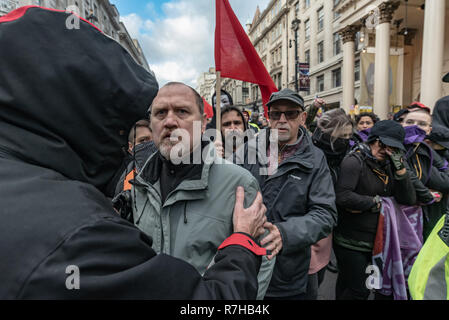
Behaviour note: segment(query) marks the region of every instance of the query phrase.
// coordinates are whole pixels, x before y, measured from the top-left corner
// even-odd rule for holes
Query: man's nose
[[[279,122],[287,122],[287,117],[286,119],[285,113],[281,113],[281,118],[280,116]]]
[[[171,128],[174,127],[178,127],[177,118],[174,112],[173,111],[169,111],[167,114],[166,118],[164,120],[164,126],[167,127]]]

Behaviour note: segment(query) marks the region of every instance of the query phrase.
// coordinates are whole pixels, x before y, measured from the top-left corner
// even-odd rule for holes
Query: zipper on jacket
[[[139,225],[141,219],[143,215],[145,209],[148,203],[148,198],[147,198],[143,208],[139,217],[135,224],[138,225]],[[134,196],[134,200],[135,202],[135,198]]]
[[[184,224],[187,224],[187,222],[188,224],[186,211],[187,201],[184,201]]]

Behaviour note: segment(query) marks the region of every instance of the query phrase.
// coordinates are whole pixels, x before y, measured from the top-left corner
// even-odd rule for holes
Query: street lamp
[[[298,68],[299,64],[298,55],[298,34],[299,26],[301,22],[301,20],[297,18],[295,18],[292,22],[292,30],[294,31],[294,35],[295,39],[293,40],[295,43],[295,88],[296,92],[299,92],[298,79]],[[292,40],[290,40],[290,49],[292,45]]]

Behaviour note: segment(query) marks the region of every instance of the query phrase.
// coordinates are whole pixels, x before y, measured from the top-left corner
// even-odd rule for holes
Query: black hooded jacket
[[[127,142],[126,132],[137,120],[142,118],[157,92],[158,86],[154,76],[139,66],[122,46],[83,20],[79,30],[66,28],[67,13],[35,7],[23,7],[0,19],[0,285],[0,299],[229,299],[234,298],[253,299],[257,291],[257,274],[262,259],[240,246],[230,246],[220,251],[216,258],[216,264],[207,271],[203,278],[187,263],[165,255],[156,255],[151,247],[152,240],[116,214],[103,192],[119,166],[122,158],[121,149]],[[70,275],[75,275],[79,269],[80,289],[73,289]]]
[[[434,124],[438,124],[447,128],[449,128],[449,96],[447,96],[437,101],[437,102],[434,109],[433,116],[433,122]]]

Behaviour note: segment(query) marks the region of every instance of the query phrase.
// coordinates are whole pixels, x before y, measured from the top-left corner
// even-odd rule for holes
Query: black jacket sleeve
[[[71,234],[45,259],[36,267],[24,285],[18,298],[23,299],[167,299],[171,300],[184,299],[255,299],[258,287],[257,276],[262,259],[241,246],[229,246],[219,251],[215,259],[215,264],[201,277],[194,267],[179,259],[162,254],[157,255],[151,247],[152,240],[135,227],[123,220],[107,217],[79,228]],[[79,289],[68,289],[75,274],[67,274],[66,270],[73,270],[73,266],[79,270]]]
[[[394,173],[394,179],[393,196],[399,204],[412,206],[416,205],[417,199],[416,191],[414,187],[412,179],[410,177],[410,171],[408,170],[404,175],[400,176]]]
[[[362,163],[354,156],[348,156],[343,160],[338,181],[336,187],[336,201],[337,205],[350,210],[359,211],[366,211],[372,208],[375,204],[373,196],[361,195],[355,192],[358,184],[362,169]]]
[[[427,186],[431,189],[444,193],[449,193],[449,171],[443,168],[446,164],[443,158],[435,152],[432,151],[434,161],[431,168],[430,173],[430,177]]]
[[[335,194],[332,179],[324,156],[315,160],[320,161],[314,173],[308,189],[307,209],[306,214],[298,216],[290,216],[288,220],[276,223],[274,224],[279,228],[283,241],[283,245],[282,254],[289,254],[314,244],[328,236],[337,224],[337,211],[335,203]]]
[[[422,182],[417,176],[414,170],[411,170],[408,164],[408,162],[403,162],[406,167],[408,173],[413,185],[416,192],[416,194],[417,202],[425,205],[431,203],[434,199],[430,191]]]

